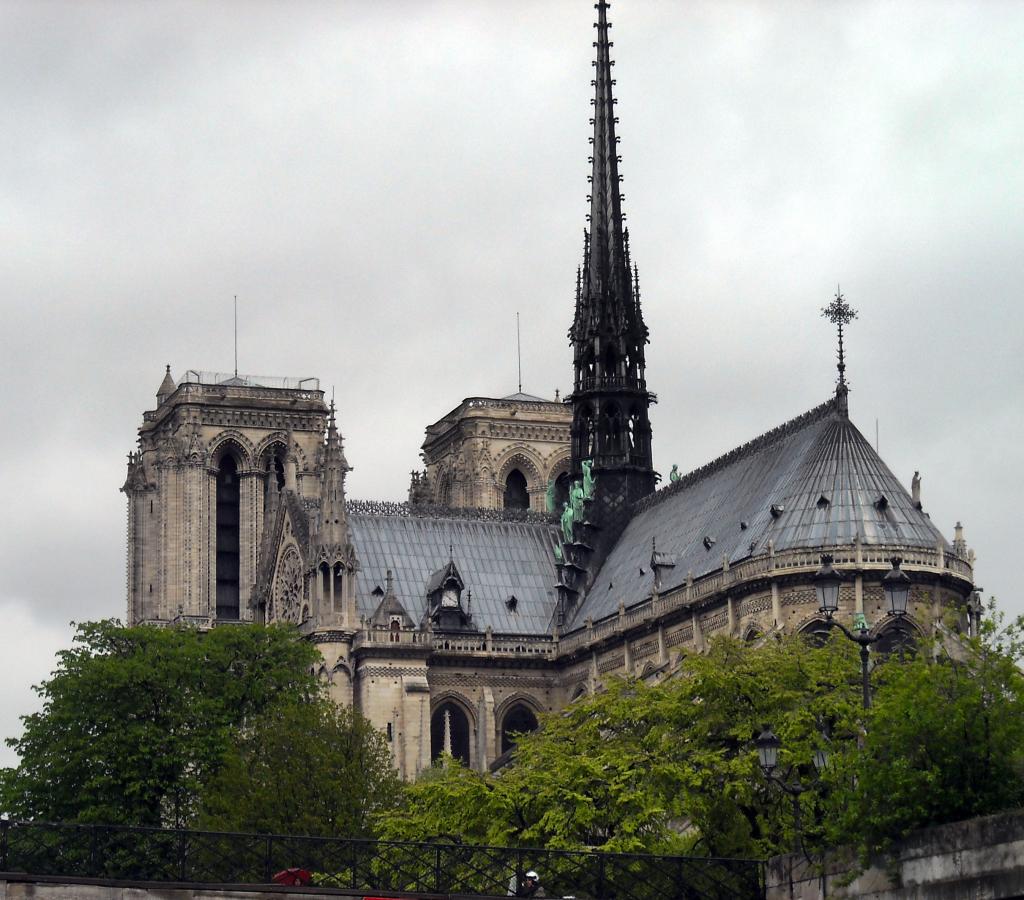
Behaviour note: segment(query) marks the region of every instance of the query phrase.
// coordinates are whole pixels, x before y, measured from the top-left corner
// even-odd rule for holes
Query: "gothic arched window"
[[[240,579],[240,493],[236,460],[230,454],[226,454],[220,459],[216,480],[216,612],[218,619],[239,619]]]
[[[878,641],[872,649],[881,659],[886,659],[894,655],[901,661],[906,658],[916,656],[918,637],[916,630],[906,622],[898,620],[888,625],[881,633]]]
[[[506,714],[502,722],[501,739],[501,752],[504,753],[513,748],[516,743],[515,735],[522,733],[535,731],[538,726],[537,718],[533,711],[524,704],[520,703],[513,706]]]
[[[513,509],[529,509],[530,502],[526,478],[518,469],[514,469],[509,472],[505,482],[503,507]]]
[[[446,751],[466,765],[470,765],[470,727],[467,714],[455,703],[449,701],[440,705],[433,714],[431,720],[431,759],[436,760]]]

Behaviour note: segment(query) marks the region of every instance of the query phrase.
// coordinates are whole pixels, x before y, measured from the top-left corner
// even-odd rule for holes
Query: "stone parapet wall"
[[[1024,897],[1024,809],[916,831],[900,843],[890,857],[875,860],[851,882],[848,874],[855,869],[848,854],[836,853],[820,869],[812,865],[800,854],[781,856],[768,861],[766,875],[766,900],[816,900],[850,898],[877,900],[995,900]]]

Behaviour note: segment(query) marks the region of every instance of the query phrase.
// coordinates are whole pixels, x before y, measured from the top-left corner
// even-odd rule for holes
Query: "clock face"
[[[441,600],[441,606],[445,608],[457,608],[459,604],[459,597],[457,591],[452,588],[446,588],[443,593]]]
[[[294,547],[289,547],[281,559],[273,588],[273,602],[272,615],[267,617],[272,621],[283,621],[298,624],[300,620],[300,609],[302,593],[302,582],[301,563],[297,552]]]

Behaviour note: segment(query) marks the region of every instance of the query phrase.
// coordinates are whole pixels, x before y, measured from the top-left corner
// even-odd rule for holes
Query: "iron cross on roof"
[[[830,304],[822,308],[821,313],[824,317],[836,325],[838,332],[838,366],[839,378],[838,383],[841,388],[846,388],[845,375],[845,364],[843,334],[843,326],[857,318],[857,311],[848,304],[842,294],[837,284],[837,294]]]

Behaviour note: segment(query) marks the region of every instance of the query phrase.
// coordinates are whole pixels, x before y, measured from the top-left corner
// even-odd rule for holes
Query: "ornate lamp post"
[[[833,618],[838,609],[839,588],[843,575],[832,566],[833,558],[830,554],[822,554],[821,567],[813,577],[819,603],[819,611],[824,615],[827,627],[840,629],[846,638],[859,645],[862,668],[862,700],[865,710],[871,707],[869,672],[870,646],[880,640],[881,636],[871,636],[868,631],[867,622],[862,618],[860,626],[856,632],[852,632]],[[899,568],[903,560],[894,556],[891,560],[892,568],[882,579],[882,587],[888,601],[890,615],[900,619],[906,615],[910,589],[910,578]]]
[[[801,809],[799,799],[799,795],[820,785],[820,775],[827,768],[829,756],[827,750],[819,748],[813,752],[812,761],[817,775],[812,781],[791,780],[787,777],[796,769],[792,766],[784,776],[778,772],[778,755],[782,742],[766,723],[754,742],[758,753],[760,765],[769,783],[776,785],[779,789],[792,798],[795,825],[799,849],[803,850]]]

